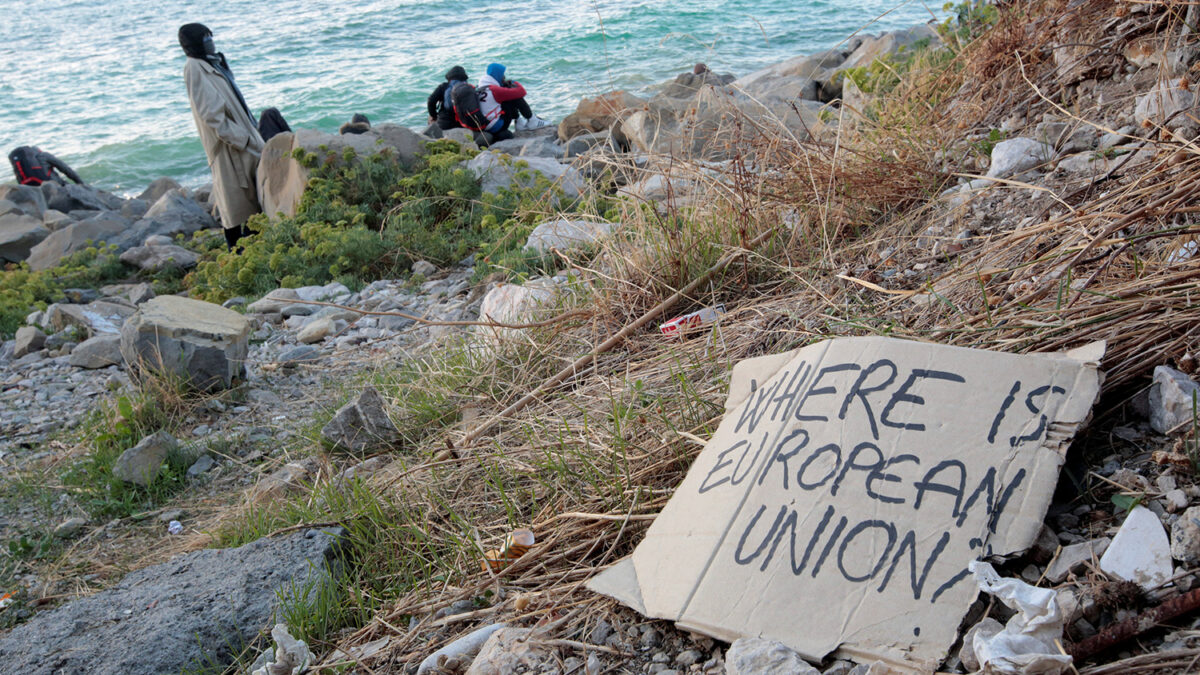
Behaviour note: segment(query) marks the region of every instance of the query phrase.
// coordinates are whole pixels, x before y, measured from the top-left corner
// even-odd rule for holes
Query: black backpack
[[[52,168],[41,161],[40,152],[37,148],[29,146],[22,146],[12,151],[8,156],[15,176],[20,184],[36,186],[53,179]]]
[[[480,102],[486,95],[486,91],[483,87],[477,88],[465,82],[456,82],[451,88],[448,97],[452,103],[455,117],[458,122],[462,127],[474,130],[482,130],[490,123],[481,112]]]

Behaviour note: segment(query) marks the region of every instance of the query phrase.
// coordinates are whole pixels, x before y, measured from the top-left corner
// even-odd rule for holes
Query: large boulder
[[[516,160],[492,151],[484,151],[465,163],[466,168],[472,171],[481,182],[484,193],[496,194],[501,188],[532,187],[536,180],[534,172],[540,173],[563,191],[565,198],[572,199],[579,196],[585,186],[585,181],[579,171],[570,166],[549,158],[535,157],[526,157]]]
[[[131,227],[131,221],[115,212],[101,212],[92,217],[72,224],[53,232],[30,250],[28,262],[32,270],[41,271],[58,265],[63,258],[86,248],[117,238]]]
[[[834,49],[807,56],[796,57],[749,74],[734,81],[731,86],[741,92],[762,103],[774,103],[796,100],[829,100],[835,92],[833,88],[834,72],[845,60],[845,55],[839,50]]]
[[[297,150],[317,155],[317,162],[328,161],[341,162],[346,150],[351,150],[359,157],[370,156],[388,148],[404,166],[411,166],[430,139],[403,126],[392,124],[379,124],[362,134],[329,134],[309,129],[303,129],[277,134],[268,141],[261,156],[257,172],[258,194],[264,212],[273,219],[278,213],[288,217],[294,215],[308,181],[310,169],[294,156]]]
[[[11,202],[26,214],[40,218],[47,209],[46,199],[40,189],[32,186],[13,184],[0,185],[0,200]]]
[[[44,197],[47,208],[53,209],[66,213],[77,210],[87,210],[91,211],[120,209],[122,200],[112,195],[81,185],[70,183],[63,185],[51,181],[43,183],[40,187]]]
[[[67,603],[37,615],[0,638],[0,658],[8,672],[42,675],[62,673],[89,673],[95,675],[145,675],[222,670],[271,623],[285,603],[329,581],[329,567],[336,564],[339,534],[311,530],[262,539],[236,548],[211,548],[178,555],[167,562],[131,572],[112,588]]]
[[[160,177],[152,182],[136,199],[144,201],[151,204],[155,203],[165,194],[172,191],[181,189],[181,185],[176,181],[168,177]]]
[[[39,329],[33,326],[22,326],[16,330],[12,354],[13,358],[20,358],[27,354],[41,350],[45,344],[47,336]]]
[[[987,174],[988,178],[1004,178],[1016,175],[1049,163],[1055,156],[1055,152],[1052,146],[1030,138],[1019,137],[997,142],[991,151],[991,161]]]
[[[868,66],[876,60],[893,56],[901,52],[915,48],[919,44],[931,45],[940,43],[940,39],[932,24],[920,24],[909,28],[885,33],[878,36],[865,38],[861,44],[837,67],[838,71],[853,68]]]
[[[490,150],[524,158],[533,157],[540,157],[558,160],[564,156],[565,148],[557,143],[554,128],[548,126],[541,129],[528,132],[519,132],[514,138],[493,143],[488,148]]]
[[[18,212],[0,216],[0,262],[19,262],[28,258],[33,247],[50,235],[50,231],[43,223],[40,217]]]
[[[564,143],[577,136],[608,130],[620,121],[625,114],[644,105],[646,101],[623,90],[619,90],[606,93],[593,98],[585,98],[580,101],[575,111],[569,115],[557,126],[558,139]]]
[[[321,431],[322,437],[333,446],[356,453],[388,447],[399,439],[399,432],[388,416],[383,398],[375,388],[369,386],[353,401],[340,408],[331,421],[324,426]]]
[[[584,246],[597,241],[611,233],[617,226],[617,224],[605,221],[560,218],[544,222],[535,227],[528,238],[524,248],[544,252],[556,249],[563,251]]]
[[[185,378],[195,387],[209,390],[229,387],[244,374],[251,324],[243,315],[215,304],[176,296],[158,296],[142,304],[136,313],[127,320],[121,330],[121,352],[128,365],[162,371]]]
[[[649,154],[715,161],[720,161],[748,150],[748,143],[758,127],[776,130],[782,129],[804,139],[822,127],[818,112],[823,106],[817,101],[772,99],[758,102],[746,94],[731,89],[707,86],[701,89],[692,100],[670,105],[661,99],[653,100],[646,109],[633,113],[622,122],[621,129],[633,148]]]
[[[552,278],[535,278],[527,281],[523,284],[502,284],[493,288],[486,293],[481,303],[479,314],[479,321],[513,325],[533,322],[546,318],[546,314],[552,311],[560,289]],[[498,341],[520,330],[489,326],[475,326],[476,333],[492,341]]]
[[[103,368],[114,365],[120,365],[123,361],[120,349],[120,334],[101,334],[84,341],[75,347],[68,357],[68,365],[86,369],[94,369]]]
[[[203,206],[194,200],[184,195],[182,190],[168,191],[158,199],[133,226],[108,241],[122,251],[140,245],[150,237],[155,236],[173,237],[180,234],[189,235],[201,230],[218,227],[217,222]]]
[[[56,332],[65,330],[70,327],[76,327],[90,337],[103,334],[118,334],[127,318],[133,315],[136,310],[129,305],[109,300],[98,300],[85,304],[76,304],[56,303],[47,308],[45,315],[48,325]]]
[[[172,245],[150,245],[134,247],[121,254],[120,261],[135,266],[144,271],[155,272],[169,268],[185,270],[196,266],[200,258],[198,254],[179,246]]]
[[[731,74],[719,75],[711,70],[705,70],[701,73],[689,72],[682,73],[659,87],[658,93],[652,99],[670,98],[675,99],[690,99],[701,89],[707,86],[719,88],[736,80],[736,77]]]

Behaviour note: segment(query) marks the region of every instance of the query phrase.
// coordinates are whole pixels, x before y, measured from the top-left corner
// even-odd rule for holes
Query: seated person
[[[461,127],[455,116],[453,106],[450,97],[450,91],[456,83],[468,81],[468,76],[464,68],[456,65],[449,70],[444,77],[446,81],[438,85],[426,101],[430,124],[436,123],[443,130]]]
[[[66,164],[51,154],[32,146],[21,146],[9,153],[8,157],[17,181],[22,185],[38,186],[45,182],[50,181],[65,185],[65,181],[55,173],[55,169],[61,172],[74,183],[83,185],[84,181]]]
[[[515,129],[519,131],[539,129],[549,124],[541,118],[533,115],[531,108],[525,100],[526,90],[519,82],[505,80],[506,67],[501,64],[492,62],[487,69],[487,74],[480,79],[479,87],[486,92],[480,103],[481,112],[489,121],[489,125],[482,130],[493,135],[494,140],[502,140],[513,135],[508,130],[510,125],[515,121]]]
[[[339,129],[339,134],[343,135],[350,134],[362,134],[370,131],[371,127],[369,120],[366,116],[360,113],[356,113],[352,117],[351,121],[342,125]]]

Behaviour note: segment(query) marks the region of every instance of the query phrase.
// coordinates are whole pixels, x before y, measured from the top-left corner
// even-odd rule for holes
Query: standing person
[[[33,146],[21,146],[9,153],[8,158],[11,164],[15,178],[22,185],[38,186],[47,181],[65,185],[65,181],[55,173],[56,169],[76,184],[84,185],[84,182],[73,169],[50,153]]]
[[[223,54],[216,52],[210,30],[202,24],[192,23],[180,27],[178,34],[179,43],[188,58],[184,68],[184,77],[191,109],[213,176],[213,198],[218,206],[228,246],[232,250],[238,239],[249,233],[243,224],[250,216],[261,211],[256,188],[256,170],[264,144],[254,119],[236,83]]]
[[[486,94],[480,102],[481,113],[491,122],[483,131],[491,133],[495,142],[513,136],[507,129],[514,122],[516,131],[532,130],[544,127],[549,123],[539,117],[534,116],[530,107],[525,100],[526,90],[519,82],[505,80],[506,68],[501,63],[491,63],[487,68],[486,74],[480,80],[480,87],[486,89]]]
[[[429,123],[432,124],[436,122],[440,129],[446,130],[461,127],[455,116],[453,104],[450,97],[450,92],[454,85],[468,80],[468,75],[463,67],[456,65],[449,70],[444,77],[446,81],[438,85],[427,100],[427,108],[429,115]]]

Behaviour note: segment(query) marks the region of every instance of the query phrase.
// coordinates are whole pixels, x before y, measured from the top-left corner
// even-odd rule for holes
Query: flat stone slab
[[[204,389],[226,388],[243,375],[248,348],[248,338],[251,328],[249,321],[236,312],[211,303],[175,296],[158,296],[140,305],[136,313],[127,320],[121,330],[121,351],[127,364],[165,370],[188,378],[194,386]]]
[[[43,613],[0,638],[0,659],[5,671],[27,675],[155,675],[231,663],[233,653],[271,625],[278,601],[277,592],[294,584],[297,589],[327,573],[325,563],[333,558],[337,537],[324,532],[311,531],[270,539],[262,539],[235,549],[208,549],[180,555],[164,563],[130,573],[117,586]]]

